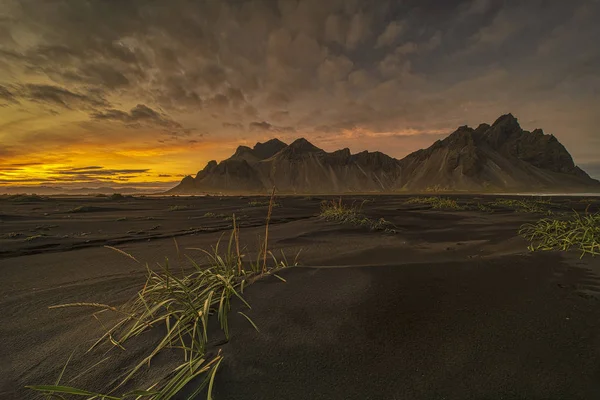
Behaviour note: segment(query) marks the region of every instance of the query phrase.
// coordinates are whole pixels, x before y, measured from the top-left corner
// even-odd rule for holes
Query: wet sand
[[[293,257],[301,248],[300,267],[281,272],[287,283],[271,277],[256,283],[245,291],[252,310],[244,311],[259,325],[259,334],[241,315],[231,312],[231,339],[225,345],[216,340],[225,357],[215,382],[215,399],[454,399],[475,398],[536,399],[597,398],[600,394],[600,259],[572,253],[530,253],[516,233],[520,225],[542,217],[499,208],[492,213],[476,211],[437,211],[422,205],[406,205],[402,196],[359,196],[345,201],[373,200],[364,204],[364,213],[371,218],[386,218],[399,228],[396,234],[322,221],[316,217],[322,197],[282,197],[274,211],[270,235],[271,248]],[[89,300],[118,306],[143,286],[145,267],[103,246],[112,245],[153,266],[167,257],[174,268],[187,268],[184,253],[196,258],[198,253],[188,247],[210,248],[232,224],[225,218],[235,212],[242,229],[242,243],[248,243],[250,254],[264,228],[265,206],[251,206],[252,197],[202,197],[130,198],[119,201],[93,197],[53,199],[30,203],[0,202],[0,308],[4,314],[0,322],[0,399],[35,399],[36,393],[22,389],[27,384],[52,384],[72,351],[77,347],[64,379],[69,380],[90,365],[83,352],[103,331],[88,309],[47,310],[50,305]],[[150,335],[125,354],[118,353],[77,382],[101,390],[131,359],[131,354],[149,347],[154,338]],[[564,197],[552,199],[556,210],[584,210],[591,201]],[[158,377],[173,359],[168,355],[152,365],[153,374]],[[461,197],[459,202],[489,202],[496,197]],[[597,211],[598,202],[591,202],[590,211]]]

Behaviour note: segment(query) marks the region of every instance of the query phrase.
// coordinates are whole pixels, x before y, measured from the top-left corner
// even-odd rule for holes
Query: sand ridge
[[[600,393],[600,374],[597,367],[600,317],[600,264],[597,258],[581,258],[575,253],[530,253],[516,231],[521,224],[541,217],[507,210],[486,213],[477,211],[437,211],[425,206],[404,204],[404,196],[370,196],[363,213],[373,218],[387,218],[399,228],[394,235],[317,219],[321,198],[283,197],[274,212],[270,235],[272,247],[292,255],[301,249],[301,267],[280,272],[287,284],[273,277],[259,281],[246,290],[246,298],[253,308],[245,311],[259,326],[258,334],[243,317],[231,312],[231,338],[227,343],[215,337],[213,350],[222,349],[225,358],[215,384],[215,399],[262,399],[545,398],[596,398]],[[210,247],[230,227],[229,214],[242,215],[242,243],[248,243],[249,256],[256,248],[256,236],[263,233],[265,208],[248,205],[252,198],[226,197],[127,199],[117,205],[97,198],[68,198],[28,204],[2,204],[2,233],[23,233],[15,237],[2,239],[0,305],[4,315],[0,323],[1,362],[0,399],[34,399],[35,393],[23,389],[24,385],[53,383],[71,352],[78,346],[65,379],[73,377],[90,365],[82,352],[103,331],[87,309],[47,310],[50,305],[75,301],[93,301],[119,305],[143,286],[145,267],[101,246],[112,244],[153,265],[168,258],[175,268],[189,266],[181,253],[197,256],[189,247]],[[125,354],[119,354],[80,380],[85,387],[101,390],[112,376],[131,362],[131,355],[148,348],[157,337],[150,335]],[[153,364],[151,380],[171,365],[176,355],[168,354]],[[584,210],[587,204],[579,199],[554,199],[559,208]],[[42,238],[25,240],[40,225],[52,226]],[[66,212],[76,207],[112,208],[108,211]],[[85,231],[94,241],[75,235]],[[463,196],[459,201],[486,201]],[[345,198],[350,203],[367,197]],[[131,231],[143,231],[138,239]]]

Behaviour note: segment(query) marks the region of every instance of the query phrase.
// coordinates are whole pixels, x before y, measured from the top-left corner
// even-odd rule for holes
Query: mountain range
[[[431,191],[482,192],[600,192],[600,183],[574,164],[572,157],[562,144],[552,135],[547,135],[540,129],[525,132],[511,113],[500,117],[492,125],[482,124],[475,129],[463,125],[443,140],[438,140],[429,148],[416,151],[399,160],[377,151],[352,154],[348,148],[328,153],[301,137],[289,145],[277,139],[257,144],[252,148],[240,145],[231,157],[218,163],[212,160],[195,177],[186,176],[169,194],[216,193],[265,193],[275,186],[280,193],[416,192]]]

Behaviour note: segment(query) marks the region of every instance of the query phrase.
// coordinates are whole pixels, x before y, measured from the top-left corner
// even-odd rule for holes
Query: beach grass
[[[229,339],[228,314],[231,308],[231,300],[237,298],[246,308],[251,306],[242,298],[245,287],[264,276],[271,275],[283,280],[277,273],[280,269],[297,264],[297,257],[290,263],[284,254],[279,258],[270,250],[268,240],[269,226],[274,200],[274,189],[266,220],[265,237],[259,240],[259,249],[255,260],[244,262],[246,248],[241,248],[239,240],[239,229],[233,216],[233,228],[225,245],[221,237],[211,249],[189,248],[200,252],[207,258],[207,264],[200,265],[190,257],[191,271],[173,271],[167,260],[157,271],[147,267],[147,277],[145,285],[130,302],[120,307],[97,303],[76,303],[57,305],[49,308],[90,307],[98,309],[97,313],[112,312],[122,315],[120,320],[103,334],[92,346],[90,350],[104,343],[123,349],[126,342],[160,326],[164,327],[165,334],[157,345],[126,373],[118,377],[117,382],[107,393],[98,393],[62,385],[59,378],[53,385],[40,385],[28,387],[56,398],[63,398],[67,395],[99,399],[122,400],[127,398],[159,400],[172,398],[192,381],[200,377],[201,383],[195,387],[193,397],[205,391],[210,400],[215,375],[223,358],[220,350],[215,356],[207,356],[207,344],[209,340],[209,324],[218,322],[225,335]],[[182,362],[163,379],[142,390],[123,392],[126,384],[143,372],[143,368],[165,349],[181,349]],[[110,247],[138,263],[135,257],[121,250]],[[259,329],[245,313],[239,312],[254,328]],[[107,381],[113,381],[114,377],[107,377]]]
[[[184,211],[189,209],[190,207],[186,205],[174,205],[169,207],[169,211],[173,212],[174,211]]]
[[[12,202],[22,203],[31,202],[39,202],[49,200],[49,198],[45,196],[41,196],[33,193],[31,194],[10,194],[12,195],[6,194],[0,195],[0,200],[4,200]]]
[[[578,213],[573,213],[569,218],[544,218],[534,223],[525,224],[520,227],[519,234],[531,243],[528,247],[530,251],[549,250],[558,250],[567,251],[571,249],[578,249],[581,253],[581,257],[587,254],[594,256],[600,255],[600,213],[582,215]]]
[[[498,198],[488,204],[489,206],[494,207],[511,209],[517,212],[526,213],[537,213],[551,215],[552,213],[550,208],[552,204],[550,200],[544,199],[506,199]]]
[[[268,207],[270,204],[270,202],[268,201],[253,200],[249,202],[248,201],[248,206],[253,207]],[[270,206],[273,207],[280,207],[281,205],[280,203],[276,202]]]
[[[349,224],[359,226],[365,226],[372,230],[382,230],[389,233],[397,233],[397,227],[389,221],[382,218],[376,220],[366,217],[362,212],[362,208],[366,201],[361,202],[360,204],[354,203],[349,205],[342,202],[341,196],[338,200],[323,201],[321,204],[321,208],[319,216],[320,218],[325,220]]]
[[[475,206],[478,211],[489,213],[493,212],[493,209],[487,205],[480,202],[478,202]]]
[[[442,197],[436,196],[431,197],[413,197],[406,200],[404,204],[419,204],[430,205],[433,209],[444,210],[461,210],[465,207],[460,206],[456,200],[449,198]]]
[[[107,197],[111,200],[123,200],[127,198],[128,197],[133,197],[131,196],[127,196],[123,195],[120,193],[114,193]]]

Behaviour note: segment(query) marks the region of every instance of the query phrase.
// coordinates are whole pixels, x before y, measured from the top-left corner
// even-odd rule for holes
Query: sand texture
[[[544,217],[508,209],[455,211],[433,210],[428,205],[406,204],[403,196],[360,196],[343,198],[349,203],[367,200],[362,212],[372,219],[384,218],[396,226],[396,233],[373,231],[363,227],[324,221],[317,217],[322,197],[280,197],[271,222],[270,247],[292,258],[301,248],[300,265],[279,273],[287,282],[271,277],[256,282],[244,292],[253,309],[244,311],[260,329],[258,333],[237,311],[244,308],[236,301],[230,314],[231,339],[226,342],[215,328],[210,353],[221,349],[225,358],[215,379],[215,400],[244,399],[344,399],[598,399],[600,390],[600,259],[573,252],[528,252],[526,241],[516,234],[520,225]],[[0,202],[0,399],[32,399],[39,395],[23,388],[29,384],[53,384],[70,354],[75,352],[63,379],[66,383],[106,355],[112,357],[75,381],[86,388],[102,390],[140,354],[156,342],[160,332],[152,332],[131,344],[125,352],[106,347],[85,356],[85,349],[105,331],[87,308],[47,309],[51,305],[74,302],[93,302],[121,305],[144,285],[145,266],[103,246],[108,245],[124,250],[152,267],[168,258],[172,268],[189,268],[186,254],[202,263],[205,259],[189,247],[209,248],[232,226],[227,217],[236,213],[248,256],[256,250],[258,234],[263,235],[266,207],[251,202],[266,200],[252,197],[179,197],[110,199],[89,197],[69,197],[30,202]],[[575,198],[554,198],[554,211],[597,211],[600,202]],[[157,378],[178,359],[175,352],[158,357],[140,386]],[[458,203],[487,203],[496,197],[462,196]],[[107,324],[114,317],[102,317]]]

